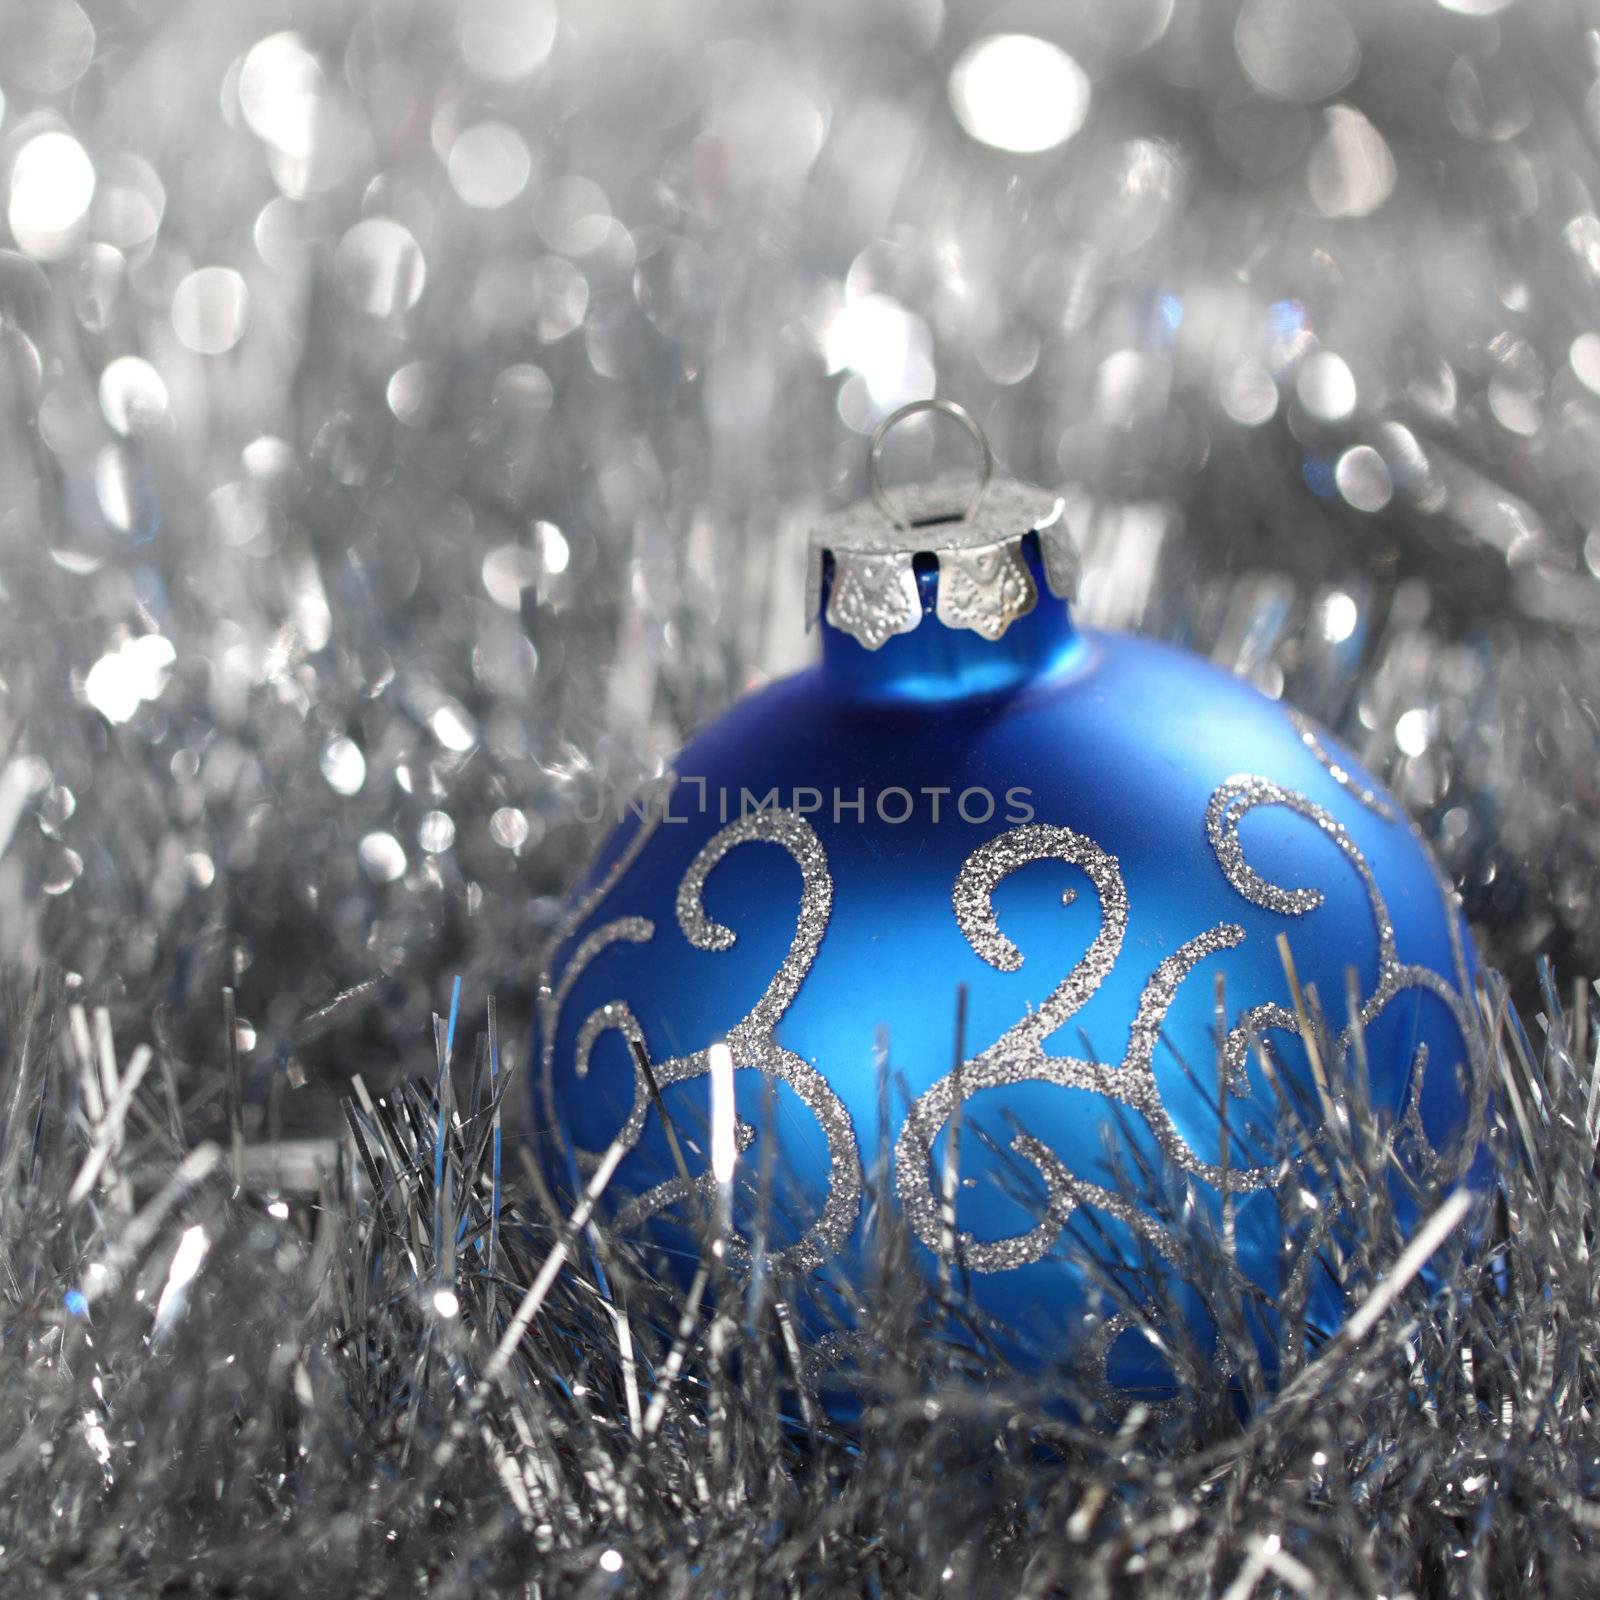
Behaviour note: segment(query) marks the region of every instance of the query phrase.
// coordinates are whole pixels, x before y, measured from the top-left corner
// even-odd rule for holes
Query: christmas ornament
[[[714,1045],[727,1044],[737,1118],[730,1150],[736,1254],[755,1238],[777,1271],[862,1267],[864,1174],[880,1157],[930,1278],[956,1265],[1004,1338],[1060,1349],[1085,1329],[1117,1384],[1171,1381],[1158,1354],[1065,1246],[1072,1235],[1114,1266],[1176,1270],[1180,1253],[1170,1214],[1132,1197],[1141,1170],[1182,1191],[1175,1210],[1226,1222],[1261,1317],[1295,1296],[1327,1327],[1343,1314],[1331,1277],[1309,1269],[1335,1223],[1316,1208],[1318,1128],[1362,1083],[1411,1182],[1426,1185],[1468,1171],[1479,1151],[1484,1077],[1471,948],[1452,893],[1399,808],[1328,735],[1250,686],[1165,645],[1074,626],[1075,550],[1057,496],[991,477],[987,444],[975,495],[938,483],[886,496],[872,443],[869,500],[826,521],[811,544],[810,611],[822,619],[821,663],[749,696],[687,744],[666,783],[622,823],[573,899],[542,972],[538,1025],[544,1125],[558,1179],[575,1192],[604,1159],[614,1226],[693,1246],[715,1184],[707,1128]],[[924,401],[888,420],[933,408],[973,425],[957,406]],[[1308,1016],[1317,1004],[1327,1022],[1320,1048]]]

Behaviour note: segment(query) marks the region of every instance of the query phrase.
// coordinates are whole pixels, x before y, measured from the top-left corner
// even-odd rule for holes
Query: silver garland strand
[[[0,1583],[7,1594],[382,1595],[1554,1595],[1589,1593],[1600,1557],[1595,996],[1575,975],[1600,971],[1600,157],[1599,13],[1581,0],[1071,0],[1058,4],[354,0],[15,0],[0,17],[0,1299]],[[864,440],[894,407],[936,392],[962,398],[1018,478],[1062,488],[1088,618],[1182,639],[1334,727],[1410,806],[1460,886],[1499,979],[1484,990],[1499,1188],[1480,1212],[1445,1192],[1413,1233],[1392,1212],[1393,1135],[1350,1088],[1315,1151],[1332,1202],[1288,1211],[1288,1294],[1264,1309],[1238,1280],[1229,1240],[1185,1229],[1184,1174],[1125,1165],[1111,1186],[1170,1242],[1140,1284],[1105,1279],[1105,1315],[1031,1385],[1010,1370],[952,1282],[924,1288],[881,1169],[864,1176],[878,1254],[860,1326],[801,1349],[790,1281],[737,1260],[708,1192],[706,1269],[687,1302],[597,1216],[616,1152],[598,1152],[577,1216],[560,1214],[518,1154],[539,954],[598,815],[742,685],[803,661],[805,534],[825,505],[856,497]],[[1094,1356],[1143,1328],[1164,1340],[1179,1384],[1167,1403],[1117,1403],[1094,1383]],[[1221,1348],[1194,1349],[1162,1288],[1169,1266],[1205,1290]],[[1306,1283],[1332,1271],[1354,1309],[1339,1337],[1307,1341]],[[890,477],[935,476],[937,437],[919,424],[897,436]],[[826,1421],[844,1384],[859,1390],[859,1424]]]

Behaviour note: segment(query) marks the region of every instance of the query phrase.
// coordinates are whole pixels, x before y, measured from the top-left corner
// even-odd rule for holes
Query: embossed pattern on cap
[[[957,477],[894,491],[895,518],[867,498],[827,518],[811,535],[808,560],[807,627],[823,612],[825,560],[834,562],[825,611],[826,621],[874,651],[895,634],[913,631],[923,618],[912,565],[916,555],[932,556],[939,564],[936,618],[945,626],[970,628],[991,641],[1000,638],[1013,621],[1033,610],[1038,589],[1020,545],[1030,533],[1040,540],[1046,584],[1059,599],[1075,599],[1079,557],[1065,522],[1061,496],[1011,480],[993,480],[969,510],[970,487]]]

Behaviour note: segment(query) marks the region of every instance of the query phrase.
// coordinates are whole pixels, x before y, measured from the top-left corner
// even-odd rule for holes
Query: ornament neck
[[[1031,533],[1021,541],[1020,552],[1029,569],[1037,597],[1031,610],[1011,622],[999,639],[991,640],[970,628],[946,626],[935,615],[938,575],[933,561],[917,561],[916,581],[923,614],[920,624],[887,638],[876,651],[867,649],[857,638],[824,620],[822,628],[822,669],[832,691],[844,699],[869,702],[936,703],[1011,692],[1070,665],[1082,647],[1066,601],[1055,596],[1047,585],[1040,540]],[[823,612],[826,616],[826,588],[834,576],[830,571],[824,578]]]

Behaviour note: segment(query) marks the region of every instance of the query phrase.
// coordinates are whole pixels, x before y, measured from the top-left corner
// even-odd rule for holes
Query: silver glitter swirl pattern
[[[1348,791],[1360,804],[1382,820],[1392,823],[1396,818],[1395,810],[1373,790],[1361,784],[1350,771],[1338,763],[1322,742],[1318,728],[1298,710],[1285,707],[1285,714],[1307,748],[1338,785]]]
[[[863,1183],[857,1140],[848,1112],[821,1072],[750,1025],[748,1020],[729,1032],[727,1039],[735,1070],[754,1070],[791,1088],[822,1129],[829,1154],[828,1188],[819,1215],[798,1241],[773,1256],[771,1266],[782,1274],[814,1271],[843,1246],[854,1229],[860,1208]],[[708,1050],[661,1062],[655,1069],[660,1088],[710,1074]],[[640,1220],[650,1213],[640,1209]],[[678,1196],[676,1191],[662,1203]]]
[[[686,1179],[681,1175],[665,1181],[628,1201],[616,1211],[616,1227],[625,1232],[635,1230],[658,1212],[696,1200],[702,1208],[708,1208],[715,1200],[717,1181],[714,1173],[708,1169],[696,1177]],[[741,1118],[735,1120],[735,1147],[741,1155],[751,1149],[756,1137],[755,1129]],[[725,1241],[730,1261],[740,1265],[749,1255],[736,1233]]]
[[[1040,860],[1058,860],[1085,872],[1099,900],[1102,924],[1088,950],[1044,1003],[1006,1031],[998,1040],[930,1087],[912,1106],[895,1144],[895,1183],[912,1232],[933,1251],[949,1254],[952,1246],[931,1177],[934,1140],[958,1109],[984,1090],[1034,1081],[1093,1092],[1128,1105],[1147,1121],[1167,1156],[1194,1175],[1217,1182],[1220,1172],[1197,1158],[1171,1119],[1160,1098],[1153,1067],[1154,1047],[1181,982],[1205,956],[1239,945],[1245,934],[1237,925],[1222,924],[1191,940],[1158,966],[1141,995],[1122,1062],[1111,1064],[1046,1053],[1044,1042],[1093,996],[1118,961],[1128,922],[1128,898],[1118,861],[1087,838],[1065,827],[1034,823],[1008,831],[975,850],[958,874],[951,896],[957,922],[975,953],[1000,971],[1019,971],[1024,957],[995,921],[992,896],[1000,880]],[[962,1232],[953,1242],[954,1255],[971,1271],[1010,1271],[1044,1256],[1075,1209],[1088,1203],[1142,1229],[1127,1201],[1102,1187],[1072,1176],[1058,1156],[1028,1134],[1012,1140],[1012,1150],[1037,1168],[1048,1199],[1037,1225],[1018,1235],[987,1241]],[[1234,1188],[1264,1185],[1267,1169],[1229,1172]]]
[[[1238,832],[1243,819],[1250,811],[1266,805],[1279,805],[1314,823],[1343,853],[1359,877],[1367,895],[1379,944],[1379,972],[1387,972],[1398,965],[1394,929],[1384,900],[1367,860],[1338,819],[1300,794],[1256,775],[1239,775],[1225,781],[1214,794],[1207,810],[1207,834],[1228,882],[1242,895],[1267,909],[1286,915],[1301,916],[1323,905],[1325,897],[1320,889],[1290,888],[1269,883],[1248,864]]]
[[[790,950],[759,1001],[738,1028],[756,1027],[770,1033],[794,998],[815,957],[830,917],[833,888],[824,851],[811,825],[797,812],[773,809],[752,813],[727,824],[703,847],[685,873],[676,895],[676,912],[683,934],[695,948],[724,952],[736,943],[733,931],[708,919],[701,899],[708,875],[730,850],[745,843],[763,841],[779,845],[791,855],[802,871],[802,897]]]
[[[1034,862],[1052,860],[1079,867],[1090,880],[1101,905],[1102,927],[1085,958],[1061,985],[1039,1016],[1050,1019],[1037,1035],[1044,1038],[1079,1008],[1114,966],[1128,925],[1128,901],[1117,859],[1069,828],[1045,824],[1027,824],[1008,831],[976,849],[959,871],[951,893],[957,924],[977,955],[1002,972],[1019,971],[1024,959],[1015,944],[999,929],[992,902],[993,891],[1007,876]],[[1073,891],[1068,890],[1062,901],[1069,904]]]
[[[575,1047],[575,1074],[580,1080],[588,1077],[594,1046],[603,1032],[612,1031],[619,1032],[628,1044],[644,1046],[644,1034],[630,1007],[623,1001],[614,1001],[597,1008],[586,1017],[580,1028]],[[643,1129],[650,1107],[649,1085],[636,1065],[634,1072],[634,1094],[629,1116],[616,1137],[629,1149],[635,1144]]]
[[[1339,849],[1359,877],[1367,896],[1379,947],[1377,977],[1372,990],[1334,1044],[1335,1082],[1343,1082],[1358,1029],[1369,1027],[1401,992],[1418,989],[1434,995],[1449,1011],[1466,1051],[1468,1076],[1468,1121],[1458,1138],[1454,1163],[1444,1160],[1427,1139],[1419,1113],[1410,1115],[1411,1102],[1419,1102],[1426,1057],[1415,1061],[1400,1130],[1415,1148],[1424,1171],[1464,1173],[1475,1158],[1487,1110],[1487,1044],[1469,998],[1469,974],[1452,892],[1413,824],[1411,830],[1439,889],[1459,988],[1431,968],[1401,963],[1388,907],[1364,855],[1338,820],[1305,797],[1259,776],[1239,775],[1225,781],[1212,796],[1207,815],[1207,833],[1227,881],[1252,902],[1284,915],[1301,916],[1324,903],[1321,891],[1270,884],[1248,864],[1238,830],[1248,812],[1268,804],[1284,807],[1317,826]],[[1261,1008],[1253,1015],[1257,1031],[1273,1026],[1297,1035],[1301,1032],[1299,1018],[1284,1009]],[[1253,1021],[1248,1013],[1230,1036],[1226,1047],[1242,1065],[1248,1041],[1237,1036]]]
[[[535,994],[535,1006],[541,1043],[539,1090],[547,1126],[557,1126],[559,1122],[553,1098],[554,1044],[561,1013],[571,988],[600,952],[618,939],[639,943],[653,936],[653,925],[643,918],[622,918],[588,935],[564,965],[560,980],[553,978],[555,957],[600,905],[641,854],[654,833],[660,816],[655,808],[648,808],[631,838],[597,883],[567,911],[543,948]]]
[[[1032,864],[1054,860],[1084,873],[1097,899],[1101,920],[1089,947],[1044,1001],[922,1094],[910,1109],[894,1144],[894,1181],[911,1230],[929,1248],[981,1273],[1010,1271],[1046,1256],[1075,1211],[1090,1206],[1125,1223],[1171,1261],[1172,1245],[1142,1211],[1112,1190],[1071,1173],[1061,1155],[1030,1134],[1016,1133],[1010,1148],[1038,1172],[1046,1200],[1034,1225],[1014,1236],[988,1240],[954,1229],[931,1180],[936,1140],[965,1104],[986,1090],[1034,1082],[1090,1092],[1126,1106],[1145,1121],[1166,1158],[1195,1180],[1232,1193],[1273,1187],[1293,1174],[1295,1163],[1223,1168],[1202,1159],[1168,1112],[1156,1080],[1155,1051],[1180,987],[1201,961],[1244,942],[1242,927],[1224,922],[1189,940],[1154,969],[1140,994],[1120,1062],[1049,1054],[1045,1042],[1089,1001],[1119,961],[1128,929],[1129,902],[1119,863],[1092,840],[1064,826],[1029,823],[986,841],[963,864],[952,887],[953,915],[973,952],[998,972],[1017,972],[1024,964],[1023,952],[999,927],[992,896],[1002,879]],[[843,1246],[856,1225],[863,1189],[859,1148],[849,1114],[821,1072],[775,1042],[775,1031],[816,958],[831,913],[832,883],[822,845],[803,816],[775,809],[741,817],[712,837],[685,871],[674,906],[682,935],[698,950],[729,951],[738,935],[707,915],[703,898],[707,878],[731,850],[749,843],[772,843],[788,852],[802,871],[801,899],[790,949],[759,1000],[725,1035],[736,1070],[754,1070],[789,1086],[818,1121],[831,1157],[827,1195],[812,1226],[773,1263],[784,1271],[810,1271]],[[1303,917],[1326,904],[1321,888],[1271,883],[1247,860],[1240,824],[1256,808],[1283,807],[1320,831],[1344,857],[1366,892],[1378,945],[1378,977],[1334,1047],[1335,1082],[1343,1082],[1357,1035],[1404,991],[1426,991],[1444,1003],[1464,1039],[1472,1081],[1471,1111],[1455,1168],[1464,1170],[1480,1142],[1487,1097],[1483,1039],[1468,998],[1466,956],[1447,884],[1429,859],[1445,905],[1458,988],[1429,968],[1401,963],[1386,903],[1365,857],[1337,818],[1304,796],[1258,775],[1240,774],[1219,785],[1206,810],[1205,831],[1226,881],[1246,900],[1280,916]],[[620,942],[645,943],[656,931],[645,918],[620,917],[580,940],[558,982],[541,973],[547,1071],[555,1022],[578,976],[606,949]],[[1249,1054],[1267,1032],[1302,1033],[1299,1015],[1288,1006],[1265,1002],[1243,1010],[1223,1039],[1221,1067],[1225,1089],[1237,1097],[1249,1094]],[[1436,1178],[1452,1166],[1429,1144],[1419,1109],[1428,1053],[1414,1062],[1398,1129],[1426,1176]],[[585,1077],[596,1041],[609,1030],[642,1045],[642,1029],[625,1001],[599,1006],[582,1022],[575,1048],[576,1074]],[[710,1180],[678,1177],[631,1200],[622,1212],[630,1225],[704,1192]],[[556,943],[566,942],[643,847],[646,825],[602,883],[559,930]],[[632,1108],[617,1137],[627,1149],[638,1143],[650,1111],[649,1085],[636,1065]],[[662,1088],[709,1074],[708,1049],[656,1064]],[[1384,801],[1357,788],[1299,723],[1303,740],[1336,780],[1381,817],[1394,815]],[[1070,886],[1060,898],[1069,907],[1077,894]]]
[[[1252,1046],[1258,1044],[1267,1032],[1277,1030],[1293,1032],[1297,1037],[1299,1031],[1298,1018],[1293,1010],[1280,1004],[1270,1002],[1247,1008],[1226,1035],[1223,1048],[1223,1067],[1224,1081],[1230,1092],[1241,1098],[1250,1092],[1249,1057]]]
[[[1017,971],[1024,958],[995,920],[991,894],[1002,877],[1038,859],[1061,859],[1087,872],[1101,902],[1102,926],[1090,950],[1043,1006],[919,1097],[900,1132],[895,1151],[896,1184],[912,1230],[933,1251],[953,1254],[974,1272],[1006,1271],[1045,1255],[1074,1210],[1089,1203],[1141,1230],[1144,1225],[1115,1194],[1070,1176],[1060,1158],[1030,1135],[1015,1136],[1011,1147],[1039,1170],[1048,1200],[1034,1228],[1006,1239],[979,1240],[964,1232],[954,1238],[930,1179],[935,1137],[962,1105],[985,1089],[1030,1081],[1087,1089],[1127,1104],[1147,1122],[1166,1156],[1182,1170],[1217,1188],[1237,1191],[1271,1187],[1292,1168],[1223,1168],[1201,1160],[1166,1111],[1154,1076],[1154,1050],[1179,986],[1201,959],[1243,942],[1243,928],[1224,923],[1190,941],[1155,970],[1140,997],[1123,1061],[1116,1066],[1047,1055],[1042,1042],[1093,995],[1117,960],[1128,922],[1127,897],[1116,860],[1070,829],[1033,825],[989,841],[963,865],[952,894],[957,921],[976,954],[1000,971]],[[1206,832],[1226,880],[1247,900],[1279,915],[1302,917],[1326,903],[1320,888],[1272,884],[1249,864],[1239,826],[1250,810],[1281,805],[1315,826],[1339,849],[1364,886],[1378,943],[1378,979],[1334,1047],[1341,1082],[1358,1029],[1369,1025],[1405,989],[1425,989],[1445,1003],[1462,1037],[1472,1080],[1470,1110],[1455,1166],[1464,1172],[1481,1140],[1487,1086],[1482,1035],[1463,995],[1431,969],[1401,964],[1389,911],[1368,862],[1338,819],[1305,797],[1264,778],[1241,774],[1220,785],[1207,807]],[[1302,1032],[1298,1014],[1281,1004],[1259,1004],[1245,1010],[1223,1040],[1223,1084],[1236,1097],[1249,1093],[1248,1050],[1267,1031]],[[1448,1167],[1429,1144],[1419,1110],[1427,1055],[1422,1050],[1414,1062],[1400,1131],[1416,1149],[1425,1174],[1435,1178]],[[1468,970],[1448,886],[1440,884],[1459,984],[1465,989]],[[1364,795],[1319,745],[1305,741],[1337,780],[1360,799]],[[1377,795],[1363,801],[1380,816],[1394,813]]]
[[[654,936],[654,925],[649,919],[640,917],[624,917],[603,925],[589,933],[576,947],[560,978],[551,991],[551,998],[558,1009],[565,1004],[572,988],[582,973],[603,950],[618,942],[646,943]]]
[[[675,912],[682,934],[694,948],[718,953],[735,947],[737,933],[707,916],[702,898],[708,877],[731,850],[749,843],[770,843],[784,849],[802,870],[801,898],[791,947],[758,1002],[724,1035],[736,1070],[754,1070],[788,1086],[818,1121],[829,1153],[828,1187],[819,1215],[798,1241],[773,1257],[773,1268],[789,1273],[815,1270],[850,1237],[859,1211],[863,1184],[858,1145],[848,1112],[823,1075],[813,1066],[777,1044],[772,1035],[813,963],[831,913],[832,883],[824,851],[808,821],[791,810],[764,810],[735,819],[707,841],[687,868],[675,896]],[[653,924],[642,918],[620,918],[594,931],[579,943],[559,981],[541,976],[547,1087],[553,1065],[553,1040],[563,1006],[579,973],[603,950],[620,941],[643,942],[654,936]],[[605,1031],[616,1031],[640,1047],[645,1043],[642,1029],[627,1002],[618,999],[595,1009],[582,1023],[575,1048],[575,1073],[586,1077],[595,1043]],[[700,1179],[687,1188],[679,1177],[655,1187],[623,1208],[621,1216],[634,1224],[703,1190]],[[631,1112],[614,1139],[630,1151],[642,1136],[653,1098],[643,1069],[634,1058]],[[710,1074],[709,1047],[652,1065],[660,1089]],[[638,851],[632,851],[582,906],[589,915]]]

